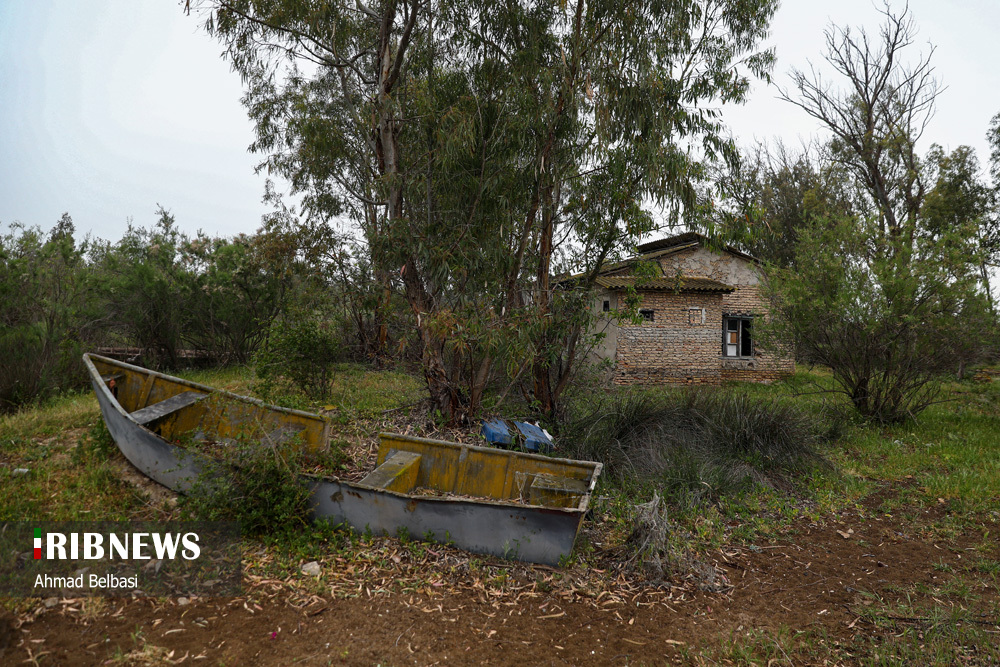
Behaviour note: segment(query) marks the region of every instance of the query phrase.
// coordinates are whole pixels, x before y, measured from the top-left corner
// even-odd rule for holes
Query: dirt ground
[[[380,594],[361,587],[356,597],[294,594],[278,584],[270,593],[232,599],[118,600],[51,600],[19,616],[0,617],[0,662],[4,664],[99,665],[103,664],[306,665],[519,665],[684,664],[728,638],[753,629],[820,630],[826,641],[849,643],[854,635],[875,632],[862,610],[876,599],[886,609],[917,586],[940,587],[976,555],[997,558],[1000,551],[982,553],[982,533],[937,538],[928,528],[948,513],[946,506],[878,514],[873,497],[871,507],[838,515],[825,524],[803,524],[785,538],[766,546],[718,550],[714,558],[733,586],[725,593],[696,592],[689,586],[667,586],[626,597],[580,598],[561,591],[507,600],[477,588],[454,589],[445,594]],[[975,591],[982,600],[997,601],[997,590]],[[332,559],[324,567],[345,567]],[[998,525],[983,526],[995,536]]]

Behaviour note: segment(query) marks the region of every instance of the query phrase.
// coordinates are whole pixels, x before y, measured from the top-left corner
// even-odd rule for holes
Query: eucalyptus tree
[[[692,205],[705,159],[737,157],[725,137],[717,105],[745,100],[752,77],[767,77],[774,55],[757,47],[776,8],[776,0],[678,0],[523,2],[504,0],[354,0],[204,0],[207,28],[224,42],[226,56],[246,80],[246,104],[258,131],[253,148],[268,154],[262,167],[284,174],[304,197],[306,213],[323,222],[346,216],[360,227],[383,289],[400,285],[420,335],[424,371],[434,408],[452,420],[478,408],[487,380],[500,361],[511,378],[527,380],[527,393],[551,414],[573,368],[584,324],[579,294],[558,289],[553,276],[567,268],[585,272],[585,289],[605,258],[626,248],[653,225],[649,204],[678,209]]]
[[[648,203],[677,211],[694,206],[697,182],[705,176],[703,160],[718,157],[735,162],[736,150],[726,139],[716,104],[745,101],[752,76],[767,77],[774,58],[770,51],[756,51],[776,7],[775,1],[733,2],[722,0],[663,2],[655,1],[624,4],[609,2],[542,5],[550,14],[536,32],[551,35],[548,43],[533,37],[531,20],[486,4],[470,32],[471,45],[495,53],[494,61],[509,63],[526,106],[525,122],[532,141],[530,157],[523,166],[528,186],[511,247],[515,264],[508,273],[511,282],[524,272],[533,277],[530,290],[507,289],[508,308],[530,305],[534,324],[531,395],[545,413],[553,414],[572,371],[585,322],[586,302],[580,296],[552,288],[553,261],[561,243],[573,241],[569,265],[586,275],[579,284],[586,290],[609,254],[628,247],[653,226]]]
[[[987,219],[988,223],[983,227],[982,244],[984,264],[983,269],[984,277],[988,274],[990,269],[995,272],[1000,266],[1000,112],[992,118],[987,135],[987,139],[990,145],[990,173],[992,184],[990,195],[990,214]],[[999,312],[993,303],[994,317],[996,318]]]
[[[925,199],[922,211],[921,233],[943,242],[956,237],[967,246],[968,269],[977,273],[991,310],[995,313],[990,282],[990,266],[996,265],[1000,247],[1000,221],[995,210],[995,194],[981,176],[979,163],[974,150],[967,146],[960,146],[950,153],[946,153],[939,145],[933,145],[926,158],[926,169],[932,186]]]

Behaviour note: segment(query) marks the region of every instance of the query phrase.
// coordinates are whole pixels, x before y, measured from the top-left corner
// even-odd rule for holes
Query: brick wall
[[[643,291],[641,309],[654,309],[654,322],[622,326],[617,330],[616,361],[613,379],[616,384],[714,384],[729,380],[752,381],[772,381],[794,373],[794,359],[789,350],[765,350],[755,340],[755,353],[753,359],[728,359],[722,356],[722,324],[724,315],[766,317],[769,309],[760,284],[761,280],[756,266],[743,258],[698,247],[664,256],[659,260],[665,276],[679,273],[687,276],[712,278],[736,287],[734,292],[726,294],[690,293],[679,294],[665,291]],[[692,325],[689,308],[704,308],[705,324]]]
[[[642,293],[641,309],[653,309],[653,321],[622,325],[618,331],[616,365],[613,379],[616,384],[662,384],[669,383],[718,384],[722,379],[720,360],[721,341],[722,295],[707,293],[676,293],[665,291],[648,291]]]
[[[734,292],[724,295],[722,301],[722,315],[751,315],[757,317],[766,317],[769,311],[769,305],[763,294],[759,270],[753,262],[726,252],[718,253],[702,247],[696,247],[663,257],[660,262],[665,275],[673,275],[679,271],[685,275],[711,278],[736,287]],[[750,360],[725,359],[721,357],[721,324],[720,320],[720,360],[722,380],[765,381],[775,380],[793,373],[795,369],[793,353],[789,350],[766,350],[756,346],[754,358]]]
[[[773,381],[794,373],[795,367],[793,355],[787,351],[776,351],[764,349],[759,345],[759,340],[754,341],[754,358],[750,360],[721,358],[722,380],[754,381]],[[769,307],[759,284],[738,286],[733,293],[722,295],[722,315],[752,315],[758,320],[768,317]]]

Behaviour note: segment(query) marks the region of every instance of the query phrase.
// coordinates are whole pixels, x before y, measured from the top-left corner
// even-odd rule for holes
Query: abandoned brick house
[[[606,334],[593,353],[613,362],[613,381],[617,384],[718,383],[725,380],[770,381],[794,372],[794,360],[790,353],[762,349],[755,336],[755,324],[768,315],[766,300],[761,292],[759,262],[752,257],[728,246],[718,250],[711,249],[702,235],[691,232],[639,245],[639,256],[620,263],[603,267],[597,281],[598,290],[594,307],[599,315],[597,329]],[[636,284],[633,269],[639,260],[656,263],[660,276],[642,282],[638,287],[640,323],[620,322],[614,311],[624,302],[628,286]]]

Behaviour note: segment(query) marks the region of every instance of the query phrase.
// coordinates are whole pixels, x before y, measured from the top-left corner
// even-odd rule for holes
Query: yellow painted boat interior
[[[410,493],[422,487],[442,493],[545,506],[584,509],[601,467],[599,463],[554,458],[499,449],[472,446],[400,435],[382,433],[380,439],[376,470],[364,480],[364,484],[402,493]]]
[[[190,438],[211,441],[250,439],[260,440],[280,433],[282,440],[292,442],[309,451],[322,451],[328,447],[328,426],[326,420],[317,415],[267,405],[260,401],[104,358],[91,355],[90,358],[123,409],[130,414],[188,392],[203,393],[204,398],[172,411],[146,426],[167,440],[181,443]]]
[[[539,506],[585,510],[602,465],[598,463],[555,458],[540,455],[384,433],[380,437],[376,468],[359,484],[404,494],[427,495],[441,494]],[[268,440],[290,442],[311,452],[328,448],[328,423],[321,416],[267,405],[255,399],[245,397],[90,354],[90,358],[123,409],[137,421],[167,440],[181,444],[195,441]]]

